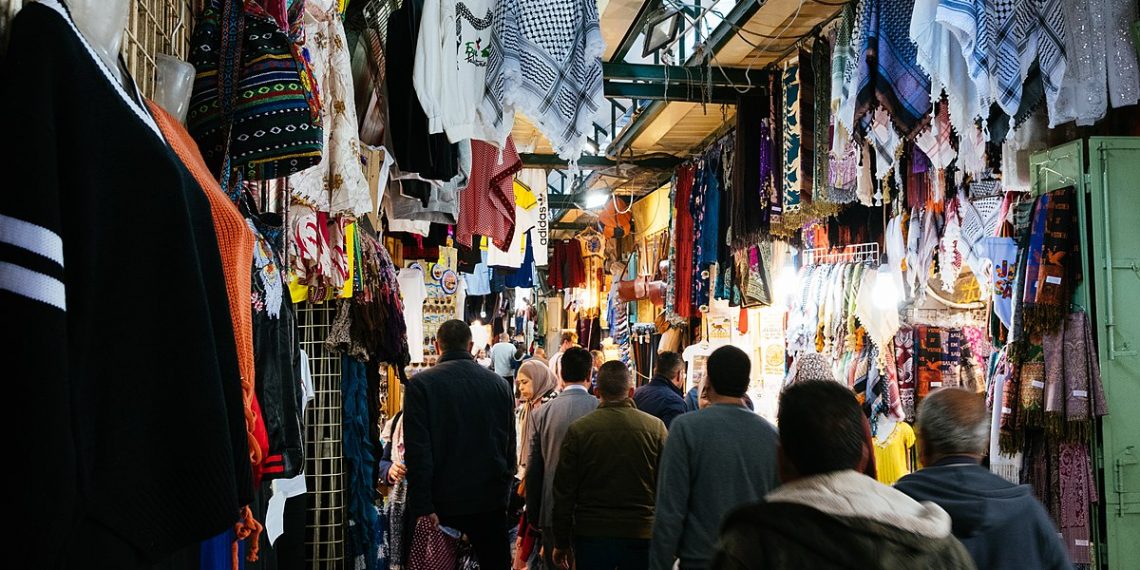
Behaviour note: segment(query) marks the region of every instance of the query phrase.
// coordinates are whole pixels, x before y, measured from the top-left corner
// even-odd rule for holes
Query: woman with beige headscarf
[[[541,406],[556,395],[557,379],[548,366],[536,358],[523,361],[516,375],[520,404],[518,412],[517,437],[518,445],[517,478],[519,482],[525,481],[525,469],[535,431],[533,416]],[[513,569],[525,569],[532,562],[537,551],[536,545],[541,543],[535,521],[528,521],[525,512],[519,526],[519,534],[516,541]],[[516,491],[521,496],[525,496],[525,486],[520,484]]]

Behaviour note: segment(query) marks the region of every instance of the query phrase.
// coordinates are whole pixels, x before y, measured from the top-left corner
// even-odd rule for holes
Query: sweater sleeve
[[[432,490],[434,475],[434,461],[430,427],[431,421],[427,398],[421,383],[411,382],[407,386],[407,392],[405,400],[404,426],[405,432],[405,459],[407,467],[408,489],[407,511],[414,517],[435,513]]]
[[[443,92],[443,78],[442,73],[447,60],[442,57],[442,0],[425,0],[421,18],[421,22],[414,59],[413,84],[424,112],[428,119],[429,134],[444,132],[442,90]]]
[[[11,41],[0,89],[0,103],[13,111],[6,122],[6,135],[0,139],[0,162],[6,181],[0,193],[0,310],[5,325],[0,328],[0,362],[4,362],[10,400],[35,413],[35,437],[12,437],[11,457],[35,458],[34,468],[13,470],[14,518],[37,523],[15,525],[15,536],[10,536],[16,560],[36,560],[41,567],[56,567],[65,549],[59,548],[59,537],[71,535],[79,506],[77,473],[81,470],[73,433],[72,398],[76,396],[69,378],[67,340],[69,336],[66,307],[64,260],[66,233],[61,217],[63,198],[58,175],[66,166],[57,151],[70,148],[76,151],[75,141],[66,142],[57,137],[60,121],[55,112],[68,104],[59,97],[72,87],[58,84],[70,77],[65,55],[59,54],[61,20],[43,6],[27,5],[13,23]],[[7,433],[16,433],[21,413],[6,418]]]
[[[688,507],[691,484],[688,438],[683,424],[676,427],[666,441],[658,471],[656,506],[650,555],[650,568],[656,570],[671,570],[679,550],[680,540]]]
[[[554,481],[552,519],[555,544],[557,548],[566,548],[570,546],[573,534],[573,512],[577,502],[580,474],[578,473],[579,453],[577,435],[572,426],[567,433],[561,448]]]

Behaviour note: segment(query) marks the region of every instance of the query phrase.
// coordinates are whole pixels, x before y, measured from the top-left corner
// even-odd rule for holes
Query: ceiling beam
[[[603,62],[603,76],[605,80],[644,81],[658,83],[666,82],[670,84],[687,84],[746,87],[750,85],[757,87],[765,83],[766,72],[760,69],[750,69],[742,67],[723,67],[712,69],[705,67],[694,67]]]
[[[739,96],[743,94],[732,87],[722,86],[715,86],[710,89],[699,85],[668,84],[662,83],[641,83],[604,81],[604,92],[607,97],[625,97],[646,100],[722,104],[735,104]]]
[[[651,156],[622,158],[619,162],[602,156],[584,155],[579,158],[578,163],[579,168],[590,170],[613,167],[620,165],[630,165],[653,169],[671,170],[681,162],[681,158],[665,154],[656,154]],[[540,154],[520,153],[520,157],[524,167],[533,168],[567,167],[569,163],[557,155],[551,154]]]
[[[705,40],[685,61],[685,67],[698,67],[710,57],[718,53],[736,33],[736,29],[742,26],[757,13],[762,4],[762,0],[740,0]],[[606,155],[612,158],[617,156],[632,144],[644,130],[662,111],[668,102],[658,100],[649,104],[615,137],[606,150]]]

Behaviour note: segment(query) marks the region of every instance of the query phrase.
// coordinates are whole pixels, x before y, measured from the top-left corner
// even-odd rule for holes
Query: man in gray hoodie
[[[946,388],[933,392],[923,400],[918,412],[917,423],[918,449],[925,469],[903,477],[894,487],[916,500],[934,502],[948,512],[952,520],[953,534],[963,543],[980,570],[1035,568],[1045,570],[1068,570],[1072,567],[1055,525],[1028,486],[1013,484],[978,465],[987,447],[990,416],[980,395],[961,388]]]
[[[681,570],[706,569],[711,563],[715,550],[717,534],[726,514],[737,507],[761,501],[779,482],[776,454],[778,439],[776,429],[767,421],[745,407],[742,399],[750,381],[751,362],[746,353],[732,345],[717,348],[708,358],[706,378],[702,387],[709,405],[702,410],[678,416],[673,422],[661,461],[657,491],[657,506],[650,557],[650,568],[656,570],[671,570],[679,557]]]

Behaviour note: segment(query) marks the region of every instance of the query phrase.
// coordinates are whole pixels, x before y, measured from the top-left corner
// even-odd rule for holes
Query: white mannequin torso
[[[157,70],[154,101],[180,122],[185,123],[195,75],[195,68],[189,63],[165,54],[160,54],[155,57]]]
[[[877,418],[875,439],[880,443],[884,443],[890,437],[894,430],[897,423],[895,419],[888,414],[880,414]]]
[[[108,68],[122,84],[125,78],[119,62],[125,30],[129,14],[130,0],[64,0],[78,28]]]

